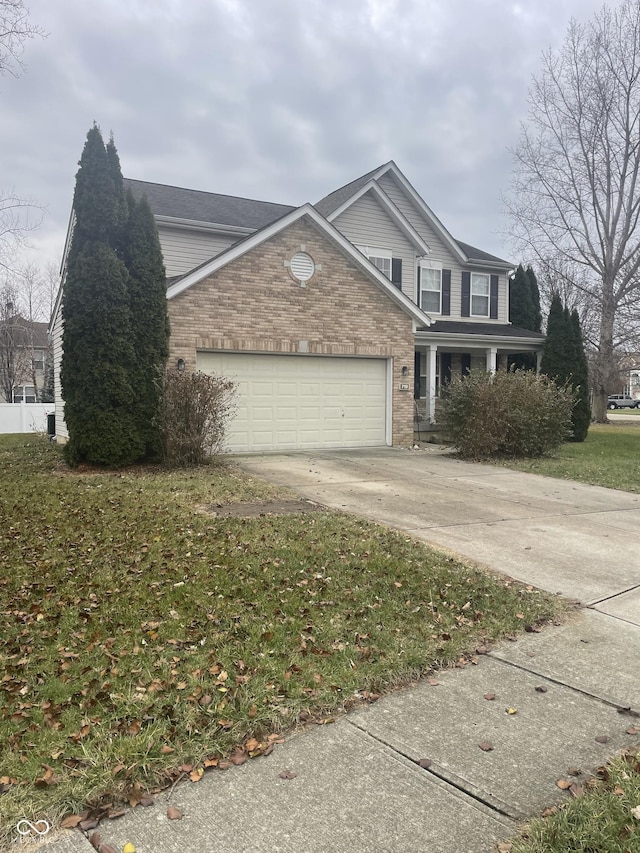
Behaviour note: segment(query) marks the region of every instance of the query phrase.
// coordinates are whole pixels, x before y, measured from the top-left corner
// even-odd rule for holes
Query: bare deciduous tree
[[[625,0],[614,10],[605,7],[584,25],[572,20],[561,51],[544,53],[541,74],[534,79],[529,94],[529,117],[514,155],[516,162],[510,196],[505,200],[513,222],[512,235],[523,253],[538,259],[561,258],[571,269],[575,286],[588,298],[590,311],[595,311],[595,354],[593,359],[594,415],[597,421],[606,421],[607,394],[617,378],[616,333],[617,322],[633,323],[634,305],[640,295],[640,26],[640,0]]]

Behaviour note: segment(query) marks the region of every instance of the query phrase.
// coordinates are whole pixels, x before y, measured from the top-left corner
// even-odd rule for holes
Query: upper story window
[[[36,349],[33,353],[33,357],[32,361],[33,369],[37,371],[44,371],[44,352]]]
[[[471,273],[470,289],[471,313],[472,316],[478,316],[489,317],[490,311],[490,275],[483,273]]]
[[[392,251],[377,247],[363,246],[358,246],[359,249],[368,259],[372,263],[388,278],[391,280],[392,276]]]
[[[420,299],[420,308],[427,313],[436,314],[442,313],[442,269],[436,269],[423,267],[421,268],[420,287],[421,294]]]

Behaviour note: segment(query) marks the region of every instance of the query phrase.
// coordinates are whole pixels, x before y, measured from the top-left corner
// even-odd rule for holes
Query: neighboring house
[[[414,416],[418,410],[434,423],[436,398],[451,376],[477,366],[494,371],[512,353],[542,351],[543,335],[512,327],[508,321],[508,281],[514,265],[453,239],[392,161],[323,198],[318,204],[293,207],[125,179],[125,184],[136,197],[147,196],[157,223],[168,279],[167,299],[171,326],[171,365],[226,375],[238,384],[237,413],[229,426],[228,449],[250,451],[409,444],[413,439]],[[56,372],[59,377],[62,325],[59,298],[52,323]],[[58,399],[57,423],[62,425],[62,401]]]
[[[45,371],[46,359],[49,343],[46,323],[30,321],[17,314],[0,320],[0,402],[40,402],[45,381]]]

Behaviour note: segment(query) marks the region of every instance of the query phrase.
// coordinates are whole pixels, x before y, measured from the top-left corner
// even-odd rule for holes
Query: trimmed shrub
[[[198,372],[190,373],[168,370],[162,379],[161,404],[161,433],[164,459],[168,464],[176,466],[200,465],[208,461],[222,450],[227,422],[234,412],[233,402],[234,384],[227,379]]]
[[[464,458],[477,460],[495,457],[537,457],[550,454],[570,436],[574,393],[569,387],[559,387],[545,376],[537,376],[531,371],[512,370],[493,374],[483,371],[473,371],[465,377],[455,377],[443,393],[438,422],[442,427],[447,439]]]

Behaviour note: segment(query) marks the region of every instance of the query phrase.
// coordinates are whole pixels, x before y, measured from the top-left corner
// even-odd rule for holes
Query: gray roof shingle
[[[237,197],[124,178],[125,191],[130,189],[137,200],[146,194],[153,214],[246,229],[260,229],[296,208],[292,206]]]

